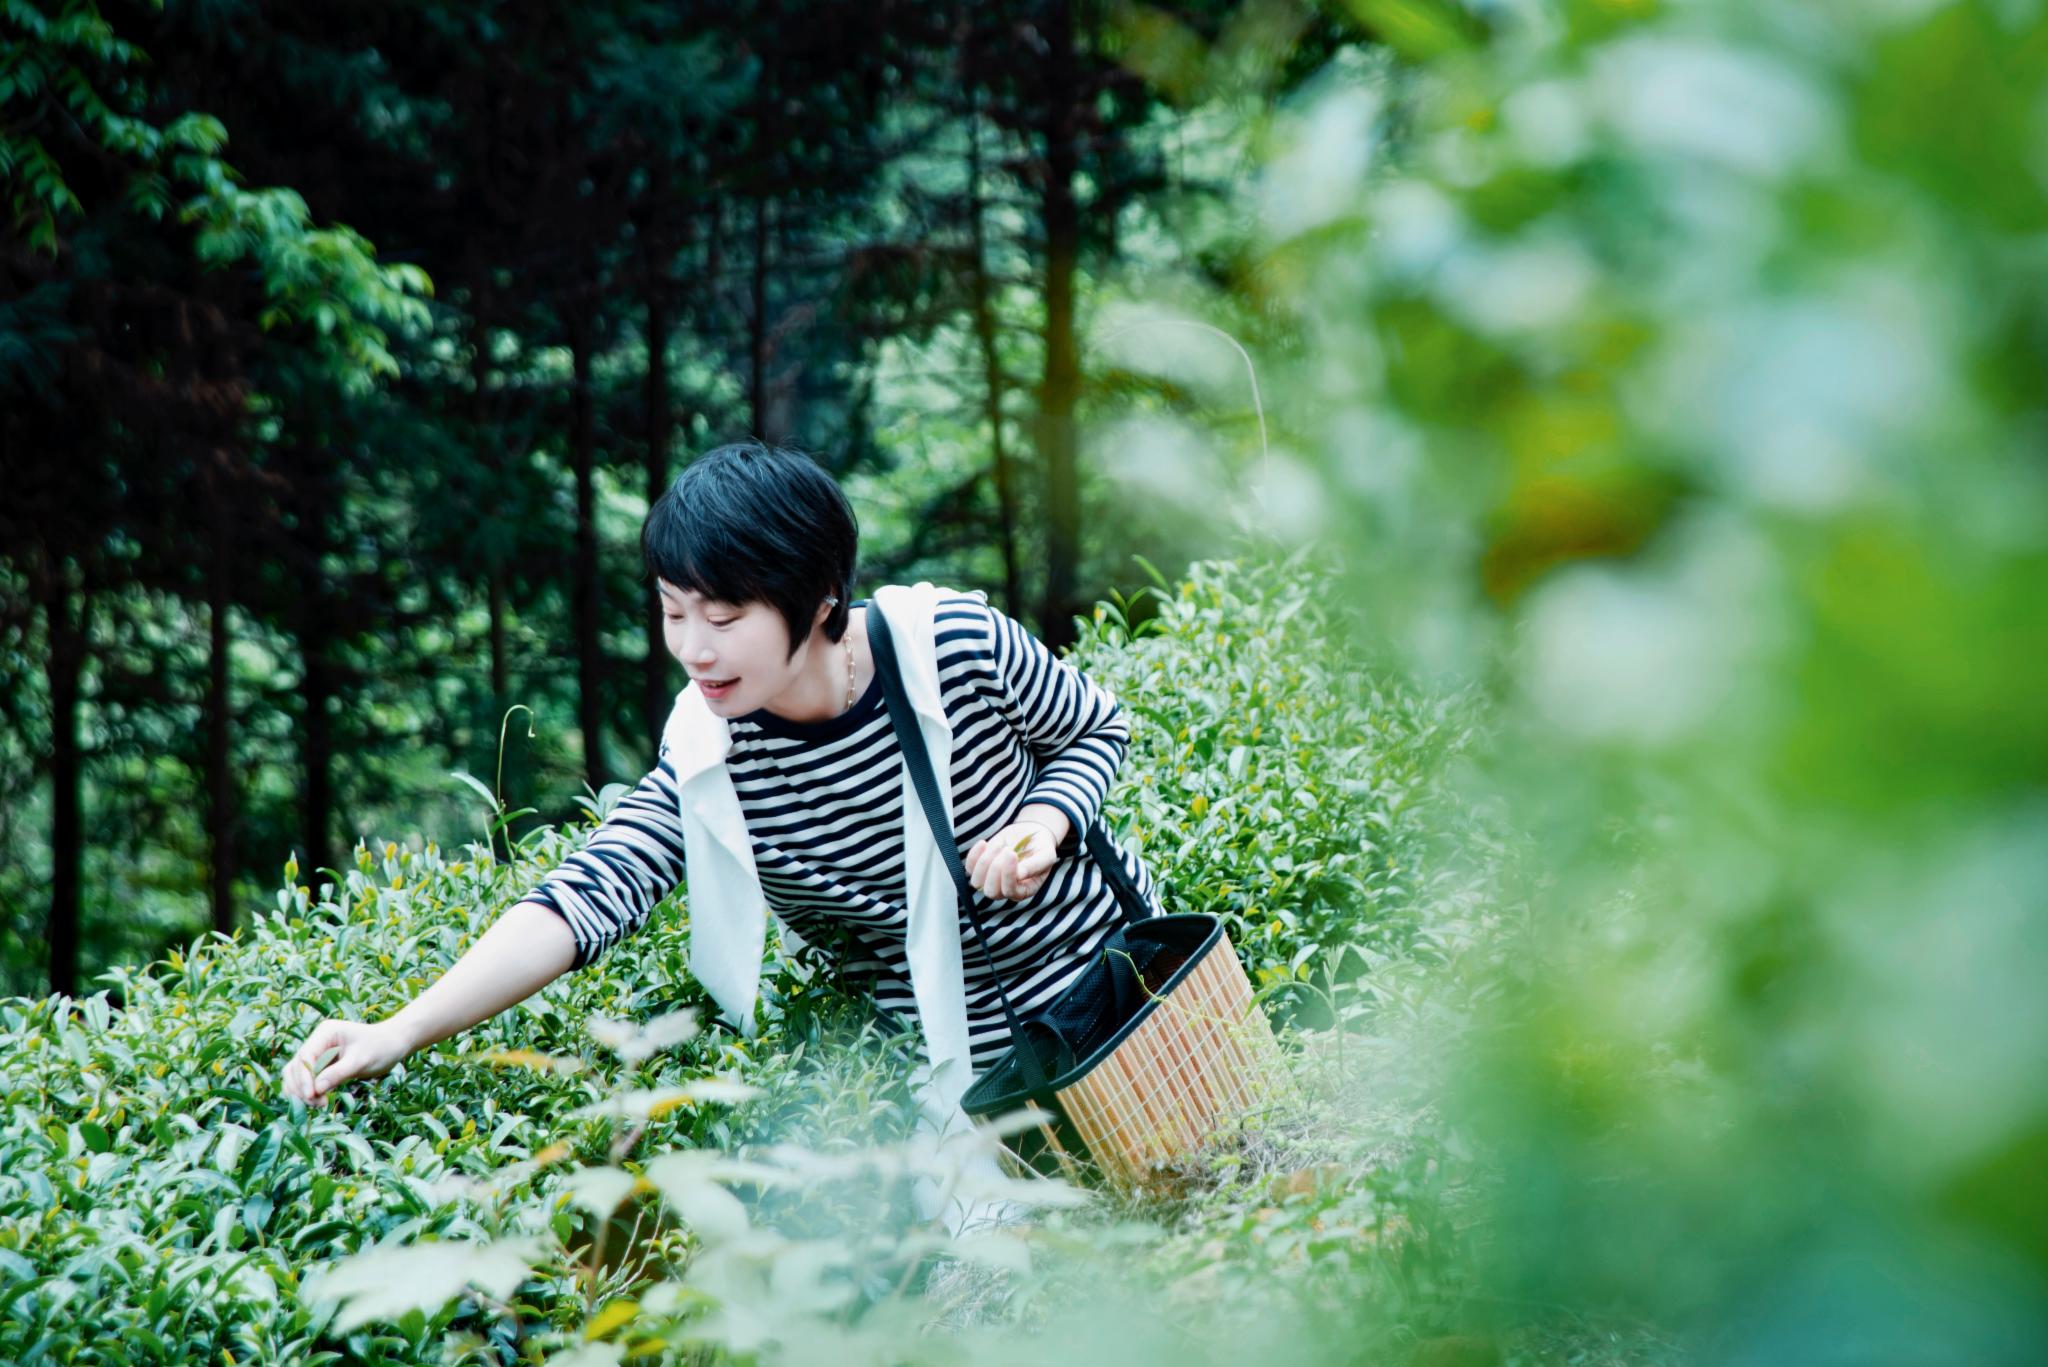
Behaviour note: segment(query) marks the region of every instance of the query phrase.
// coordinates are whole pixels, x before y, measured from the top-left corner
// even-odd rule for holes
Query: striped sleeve
[[[664,748],[658,764],[602,821],[583,848],[565,859],[526,899],[554,910],[569,925],[577,950],[571,968],[584,968],[642,926],[654,907],[677,887],[684,875],[684,843],[676,782]]]
[[[1129,744],[1129,728],[1114,696],[1057,657],[1018,622],[992,606],[984,606],[992,638],[990,699],[1043,763],[1019,807],[1045,802],[1067,816],[1071,829],[1059,852],[1066,855],[1078,848],[1082,833],[1097,817]]]

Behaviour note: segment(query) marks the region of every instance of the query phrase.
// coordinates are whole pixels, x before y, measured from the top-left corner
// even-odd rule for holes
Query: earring
[[[824,600],[825,605],[829,608],[836,607],[839,601],[835,596],[827,596]]]

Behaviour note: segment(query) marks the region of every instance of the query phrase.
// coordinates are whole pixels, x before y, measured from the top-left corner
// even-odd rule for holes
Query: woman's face
[[[723,603],[658,580],[663,609],[665,645],[692,678],[713,714],[730,719],[756,711],[783,695],[803,675],[818,636],[814,630],[791,656],[786,622],[779,611],[766,602]],[[828,610],[820,607],[820,621]]]

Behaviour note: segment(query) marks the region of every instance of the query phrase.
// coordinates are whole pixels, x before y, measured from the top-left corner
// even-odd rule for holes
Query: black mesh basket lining
[[[1090,1071],[1142,1022],[1159,1003],[1153,998],[1167,996],[1222,937],[1220,920],[1204,913],[1152,917],[1125,928],[1122,935],[1145,986],[1134,1011],[1103,1033],[1099,1028],[1092,1033],[1101,1040],[1079,1058],[1060,1046],[1057,1031],[1033,1028],[1048,1016],[1061,1020],[1090,1017],[1114,1000],[1106,964],[1091,965],[1075,989],[1070,988],[1052,1007],[1025,1020],[1026,1038],[1039,1049],[1049,1094],[1069,1085]],[[963,1109],[972,1116],[987,1117],[1015,1110],[1032,1101],[1050,1109],[1057,1109],[1051,1095],[1033,1096],[1023,1079],[1023,1069],[1013,1049],[970,1086],[962,1100]],[[1070,999],[1078,997],[1077,1009],[1069,1011]],[[1154,969],[1171,969],[1161,977]]]

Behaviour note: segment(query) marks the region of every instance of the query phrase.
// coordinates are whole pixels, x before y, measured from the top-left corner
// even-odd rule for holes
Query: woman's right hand
[[[331,1018],[318,1024],[284,1068],[282,1083],[285,1093],[315,1108],[324,1107],[333,1088],[353,1078],[381,1078],[413,1051],[413,1043],[404,1028],[389,1020],[372,1024]],[[313,1070],[321,1055],[339,1047],[339,1051],[315,1077]]]

